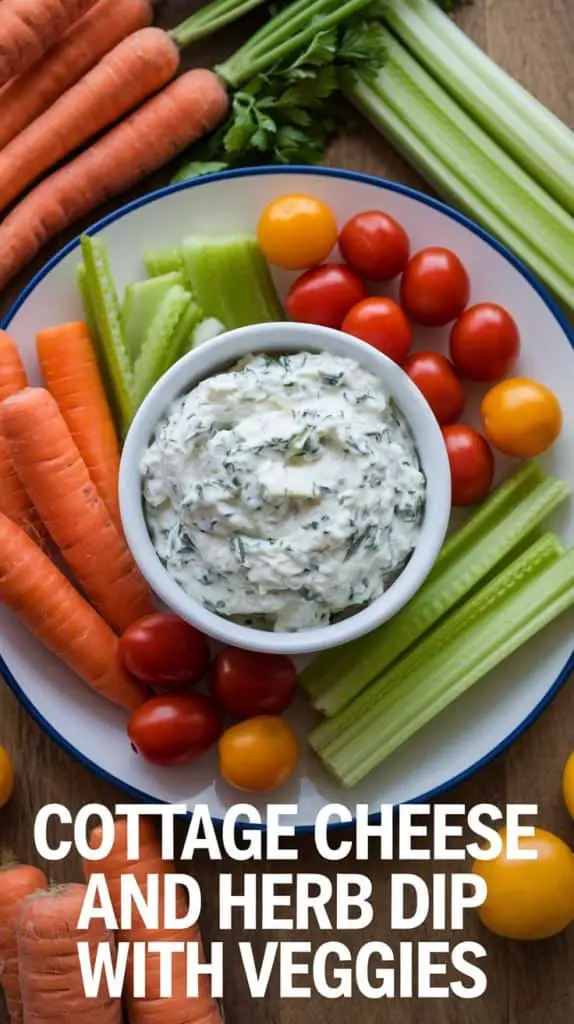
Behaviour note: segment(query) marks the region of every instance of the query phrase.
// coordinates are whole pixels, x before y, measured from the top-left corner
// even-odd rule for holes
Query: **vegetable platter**
[[[467,271],[471,289],[462,304],[495,303],[504,308],[516,324],[520,337],[520,354],[511,375],[543,383],[562,408],[561,430],[555,429],[552,446],[538,460],[538,469],[520,469],[518,460],[496,454],[496,482],[539,474],[558,479],[559,499],[574,488],[574,412],[570,398],[574,358],[569,330],[557,307],[532,276],[506,249],[459,213],[408,188],[342,170],[264,167],[226,172],[178,184],[148,196],[103,219],[88,232],[95,245],[104,245],[118,294],[146,277],[145,252],[176,252],[186,234],[204,237],[255,235],[265,208],[286,195],[309,195],[330,207],[340,228],[363,211],[382,210],[404,228],[409,239],[411,255],[434,245],[453,250]],[[572,669],[572,606],[565,613],[472,686],[376,767],[355,784],[343,786],[307,744],[306,737],[319,720],[305,693],[300,691],[284,716],[301,741],[301,756],[295,772],[274,794],[249,792],[243,795],[263,811],[269,799],[298,804],[298,828],[309,828],[324,803],[368,803],[374,814],[381,803],[397,803],[436,796],[500,752],[542,711]],[[219,775],[215,749],[182,766],[157,766],[135,753],[126,735],[126,714],[85,686],[23,629],[14,616],[0,609],[0,637],[3,675],[24,705],[57,742],[93,770],[141,800],[208,805],[214,819],[220,819],[239,793]],[[78,283],[78,268],[92,243],[73,241],[39,273],[17,300],[2,325],[18,345],[31,385],[42,381],[36,355],[36,336],[50,327],[85,319]],[[421,326],[425,316],[415,308],[421,292],[399,288],[399,277],[377,284],[369,283],[369,293],[402,302],[415,322],[411,361],[422,351],[449,353],[449,325]],[[574,541],[574,513],[571,500],[549,501],[550,516],[532,524],[556,535],[550,546],[570,548]],[[299,271],[278,269],[272,262],[271,271],[278,297],[297,320],[297,310],[288,296]],[[476,385],[464,380],[467,403],[463,421],[480,427],[479,405],[491,382]],[[313,670],[305,660],[296,664],[313,694]],[[462,361],[473,359],[473,350],[458,338]],[[457,508],[452,517],[453,530],[470,514]],[[352,265],[353,239],[347,239],[347,258]],[[328,259],[342,260],[336,249]]]

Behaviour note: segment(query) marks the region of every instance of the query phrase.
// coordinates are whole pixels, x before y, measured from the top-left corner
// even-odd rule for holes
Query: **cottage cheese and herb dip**
[[[282,631],[317,628],[374,600],[388,588],[404,566],[417,543],[427,487],[410,431],[379,378],[350,359],[304,352],[278,356],[250,355],[228,370],[204,380],[172,404],[145,454],[142,465],[144,506],[152,543],[167,570],[188,595],[211,611],[240,622]]]

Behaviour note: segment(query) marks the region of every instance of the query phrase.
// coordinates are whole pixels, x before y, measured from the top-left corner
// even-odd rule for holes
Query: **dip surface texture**
[[[408,426],[386,393],[382,381],[352,360],[305,352],[275,357],[260,355],[246,357],[229,371],[206,379],[173,403],[145,454],[142,466],[144,506],[151,539],[170,576],[192,597],[212,612],[260,627],[288,631],[326,626],[334,616],[375,600],[393,582],[416,545],[424,507],[426,483]]]

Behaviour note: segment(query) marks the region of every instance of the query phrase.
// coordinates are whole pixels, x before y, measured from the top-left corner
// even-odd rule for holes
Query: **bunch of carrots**
[[[119,445],[92,341],[85,323],[73,323],[42,332],[37,339],[38,359],[46,387],[29,387],[16,345],[5,332],[0,332],[0,601],[18,615],[24,626],[98,694],[131,712],[144,702],[146,694],[119,664],[118,637],[134,620],[155,610],[153,598],[130,553],[122,532],[118,504]],[[55,547],[75,583],[62,573],[50,556]]]
[[[49,239],[106,200],[139,182],[219,124],[228,110],[228,95],[220,79],[210,71],[198,68],[176,78],[180,65],[181,48],[213,31],[222,21],[204,26],[200,11],[171,33],[152,26],[152,0],[1,0],[0,11],[0,214],[47,171],[100,134],[100,139],[35,187],[0,223],[0,289]]]
[[[84,994],[77,945],[80,941],[88,944],[92,964],[99,943],[130,942],[182,942],[202,944],[198,926],[177,932],[160,929],[151,933],[134,913],[130,930],[110,933],[101,920],[94,920],[84,932],[77,927],[87,888],[82,883],[51,887],[44,874],[35,867],[10,863],[0,867],[0,983],[4,990],[10,1024],[122,1024],[122,1000],[111,996],[103,979],[96,999],[87,999]],[[146,967],[146,994],[144,999],[134,999],[132,965],[129,961],[123,1002],[129,1024],[222,1024],[222,1016],[205,983],[197,997],[187,997],[185,972],[174,973],[172,997],[160,999],[160,956],[148,952]],[[136,864],[128,860],[125,820],[116,821],[114,846],[104,861],[83,863],[86,880],[94,869],[105,875],[115,915],[120,920],[121,875],[132,872],[145,898],[148,875],[164,875],[174,870],[174,865],[163,861],[159,842],[153,825],[147,820],[140,824],[139,858]],[[100,847],[101,838],[95,829],[89,844]]]

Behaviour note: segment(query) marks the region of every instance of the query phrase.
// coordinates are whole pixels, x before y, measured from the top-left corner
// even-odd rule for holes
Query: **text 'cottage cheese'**
[[[261,627],[291,631],[327,625],[337,614],[375,600],[393,581],[416,545],[425,499],[425,481],[409,429],[376,376],[349,359],[303,352],[275,357],[260,355],[246,357],[228,371],[206,379],[173,403],[142,462],[144,505],[152,542],[169,573],[190,596],[213,612]]]

